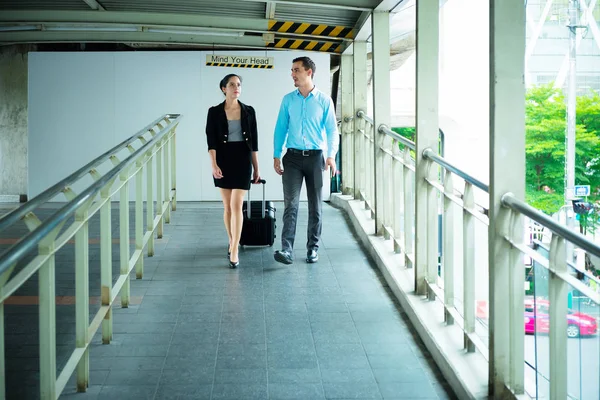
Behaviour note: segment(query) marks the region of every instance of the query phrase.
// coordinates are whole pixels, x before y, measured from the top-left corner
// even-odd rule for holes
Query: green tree
[[[561,91],[553,88],[551,84],[530,88],[526,95],[526,167],[527,199],[529,203],[545,212],[551,214],[559,210],[563,203],[564,192],[565,162],[566,103]],[[576,150],[575,179],[577,184],[588,184],[597,189],[600,185],[600,96],[593,94],[589,96],[580,96],[577,100]]]

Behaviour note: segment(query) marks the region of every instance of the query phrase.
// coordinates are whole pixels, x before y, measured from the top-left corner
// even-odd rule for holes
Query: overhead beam
[[[380,0],[275,0],[276,3],[293,5],[332,8],[355,10],[370,11],[376,8],[382,1]],[[239,1],[256,2],[260,2],[264,4],[265,0],[241,0]]]
[[[82,0],[89,6],[94,10],[101,11],[105,11],[104,7],[99,3],[95,0]]]
[[[392,12],[399,6],[403,3],[407,1],[408,0],[381,0],[377,6],[376,5],[375,11],[382,12]]]
[[[173,26],[207,28],[232,28],[238,30],[268,30],[268,20],[233,17],[216,17],[212,15],[202,15],[167,13],[121,12],[107,11],[103,12],[89,11],[55,11],[39,10],[35,11],[15,10],[7,10],[0,13],[0,23],[36,24],[51,23],[104,23],[137,25]]]
[[[191,34],[185,35],[164,33],[142,32],[117,32],[61,31],[20,31],[18,32],[4,32],[0,34],[0,43],[5,44],[28,43],[53,43],[86,42],[123,43],[128,42],[151,43],[230,46],[233,47],[240,47],[265,48],[265,43],[261,37],[232,37]]]

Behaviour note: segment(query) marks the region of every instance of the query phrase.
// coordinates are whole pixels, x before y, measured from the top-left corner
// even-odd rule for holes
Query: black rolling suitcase
[[[250,201],[250,189],[248,192],[248,201],[244,201],[243,206],[243,224],[240,241],[241,246],[248,245],[265,245],[272,246],[274,242],[276,225],[275,212],[276,210],[272,201],[266,201],[265,196],[265,187],[266,181],[261,179],[260,182],[263,186],[263,196],[262,201]]]

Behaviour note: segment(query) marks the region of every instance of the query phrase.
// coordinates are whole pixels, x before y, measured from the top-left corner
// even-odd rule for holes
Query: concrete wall
[[[28,56],[27,52],[30,48],[22,46],[5,46],[0,48],[0,201],[18,201],[20,195],[27,194],[27,148],[28,126]]]

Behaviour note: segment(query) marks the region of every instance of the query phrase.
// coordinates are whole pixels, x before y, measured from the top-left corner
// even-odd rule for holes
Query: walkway
[[[276,263],[272,256],[274,248],[246,248],[241,255],[241,269],[227,269],[225,237],[220,203],[179,203],[170,225],[165,225],[165,237],[156,242],[156,256],[145,260],[144,280],[131,279],[132,305],[126,309],[114,307],[114,341],[109,345],[102,345],[99,333],[91,346],[90,385],[87,394],[75,393],[74,376],[61,397],[67,399],[254,399],[452,399],[453,395],[379,273],[375,270],[354,238],[342,211],[324,204],[324,225],[319,264],[309,265],[304,262],[307,212],[303,203],[299,216],[296,262],[289,267]],[[6,304],[7,399],[39,399],[37,363],[37,282],[33,279]],[[74,252],[72,247],[62,250],[57,261],[57,355],[59,372],[66,361],[64,354],[74,346]],[[99,246],[96,239],[100,221],[96,219],[90,223],[90,276],[91,316],[95,312],[99,290]],[[0,249],[5,248],[19,232],[3,232],[0,239]],[[114,275],[118,277],[118,241],[113,241]],[[118,211],[113,209],[113,231],[118,235]],[[277,204],[278,232],[281,228],[282,204]]]

